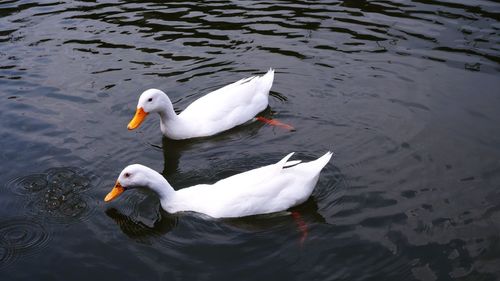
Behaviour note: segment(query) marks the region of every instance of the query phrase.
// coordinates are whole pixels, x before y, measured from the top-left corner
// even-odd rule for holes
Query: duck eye
[[[150,98],[149,97],[148,102],[150,102],[154,99]]]
[[[130,173],[126,173],[123,175],[127,178],[130,177]]]

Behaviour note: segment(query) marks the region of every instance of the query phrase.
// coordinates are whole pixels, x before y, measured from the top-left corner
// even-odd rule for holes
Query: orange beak
[[[136,129],[136,128],[140,126],[140,125],[144,120],[148,113],[144,111],[145,110],[141,107],[139,108],[137,108],[136,112],[133,118],[129,123],[127,127],[130,130]]]
[[[108,202],[114,199],[119,196],[119,195],[125,191],[125,190],[117,180],[112,190],[108,193],[104,199],[105,202]]]

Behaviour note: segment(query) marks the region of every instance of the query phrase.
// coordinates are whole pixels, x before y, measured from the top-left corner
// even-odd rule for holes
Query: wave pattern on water
[[[206,279],[397,280],[498,280],[500,202],[497,188],[500,177],[498,124],[500,55],[500,3],[488,0],[270,1],[54,1],[13,0],[0,2],[0,123],[2,176],[8,184],[0,203],[9,217],[29,216],[29,221],[18,221],[20,232],[7,218],[4,224],[9,238],[0,244],[0,266],[11,264],[25,252],[7,244],[27,242],[26,253],[42,248],[61,260],[60,273],[76,264],[108,269],[122,279],[199,279],[201,271]],[[300,231],[290,215],[221,222],[189,215],[166,219],[157,213],[158,199],[149,192],[127,193],[100,212],[97,207],[123,167],[138,162],[162,172],[176,188],[212,181],[278,160],[292,150],[310,160],[330,149],[336,153],[333,163],[324,171],[311,200],[297,208],[309,229],[303,247],[299,247]],[[271,66],[277,69],[267,114],[297,127],[294,133],[283,132],[261,124],[249,124],[213,138],[179,143],[162,140],[156,120],[146,120],[138,132],[127,132],[126,125],[134,113],[139,93],[148,88],[159,88],[168,92],[177,113],[203,94],[240,79],[263,72]],[[48,247],[43,231],[64,227],[73,237],[57,241],[75,248]],[[80,166],[106,179],[104,190],[90,174],[74,168],[57,168],[9,180],[26,170],[39,172],[41,167]],[[135,265],[125,272],[117,270],[116,264]],[[13,265],[8,274],[23,272]],[[48,265],[40,259],[32,267]],[[47,223],[41,226],[30,221]]]
[[[109,1],[98,5],[79,2],[34,4],[26,5],[4,4],[0,6],[0,14],[10,17],[15,24],[1,32],[4,41],[29,43],[38,47],[67,50],[70,57],[93,61],[114,54],[117,48],[142,59],[116,60],[113,67],[99,67],[103,64],[91,64],[99,68],[89,72],[95,74],[115,72],[140,71],[145,75],[175,76],[180,81],[184,82],[195,77],[212,73],[211,69],[237,71],[237,60],[223,61],[221,57],[232,54],[239,56],[243,49],[248,57],[263,52],[296,59],[316,61],[318,66],[335,67],[342,60],[347,60],[346,53],[357,59],[356,53],[387,53],[437,60],[474,71],[498,69],[500,51],[495,47],[499,42],[499,32],[498,22],[500,11],[494,2],[453,3],[437,1],[408,1],[404,3],[392,1],[358,3],[351,1],[324,1],[319,3],[299,2],[256,3],[244,1],[223,1],[210,3],[180,2],[165,3],[145,2],[139,4]],[[26,70],[22,65],[24,61],[32,59],[29,55],[3,67],[4,78],[24,77]],[[26,39],[22,30],[45,24],[48,18],[48,23],[57,22],[62,24],[62,30],[43,30],[35,36]],[[62,32],[55,41],[53,35],[56,31]],[[31,20],[20,20],[30,16]]]
[[[14,179],[7,184],[8,189],[17,194],[23,195],[27,202],[25,208],[29,214],[43,221],[56,222],[66,224],[80,221],[89,217],[94,208],[89,197],[84,192],[90,188],[97,180],[96,176],[75,168],[51,168],[44,173],[28,175]]]
[[[14,261],[19,255],[31,254],[35,251],[39,251],[45,247],[50,239],[50,236],[43,226],[37,222],[23,219],[13,219],[0,222],[0,268],[8,265]]]

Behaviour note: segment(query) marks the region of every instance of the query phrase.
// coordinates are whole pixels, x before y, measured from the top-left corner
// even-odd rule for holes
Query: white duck
[[[239,217],[277,212],[286,210],[307,200],[311,194],[318,180],[320,172],[332,157],[332,153],[328,152],[314,161],[298,164],[302,161],[287,161],[294,153],[289,154],[278,163],[258,168],[223,179],[213,184],[200,184],[175,191],[163,176],[150,168],[137,164],[127,166],[120,174],[113,189],[107,195],[104,200],[108,202],[114,199],[126,190],[138,187],[145,187],[149,188],[158,194],[162,208],[169,213],[175,213],[185,211],[191,211],[205,214],[215,218],[224,218]]]
[[[158,113],[160,116],[160,127],[163,134],[169,138],[175,140],[210,136],[227,130],[251,120],[257,114],[265,109],[268,105],[269,92],[272,86],[274,75],[274,70],[270,69],[264,76],[256,76],[243,79],[215,91],[209,93],[190,104],[187,108],[178,115],[175,112],[172,103],[166,94],[160,90],[156,89],[150,89],[143,92],[139,99],[135,115],[128,125],[128,129],[132,130],[138,127],[149,113]],[[261,120],[268,123],[269,121]],[[283,124],[281,126],[287,126]]]

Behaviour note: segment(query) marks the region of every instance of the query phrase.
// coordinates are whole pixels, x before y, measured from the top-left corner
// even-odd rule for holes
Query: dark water
[[[200,2],[62,1],[0,1],[0,212],[0,280],[498,280],[500,271],[500,3],[492,1],[381,0],[377,1],[218,1]],[[312,159],[331,149],[336,153],[334,161],[324,170],[312,198],[289,214],[230,220],[211,220],[191,214],[173,216],[159,211],[158,199],[150,192],[134,191],[107,205],[102,200],[125,165],[139,162],[162,172],[177,189],[217,179],[279,160],[293,150],[301,159]],[[264,73],[270,67],[277,68],[269,110],[265,113],[297,127],[295,133],[255,123],[209,139],[179,142],[162,139],[156,117],[150,118],[138,131],[130,132],[125,128],[134,111],[138,95],[147,88],[161,88],[169,94],[177,111],[207,92],[247,76]]]

